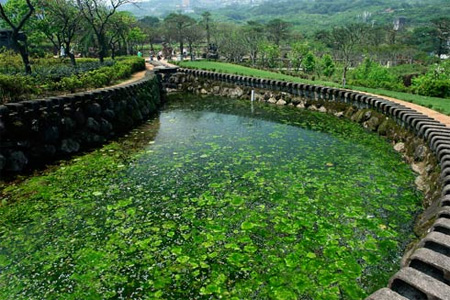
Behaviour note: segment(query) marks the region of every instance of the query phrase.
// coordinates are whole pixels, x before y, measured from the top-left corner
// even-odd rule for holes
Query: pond
[[[415,217],[420,211],[421,194],[415,190],[413,174],[409,167],[384,139],[347,120],[342,120],[330,115],[284,107],[221,98],[174,95],[159,115],[124,138],[27,179],[8,184],[2,192],[3,204],[0,209],[0,299],[335,299],[360,299],[377,289],[386,285],[390,276],[397,270],[404,248],[414,238],[412,229]]]

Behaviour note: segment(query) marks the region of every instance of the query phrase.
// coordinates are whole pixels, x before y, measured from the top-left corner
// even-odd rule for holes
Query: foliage
[[[363,63],[351,72],[351,80],[350,84],[364,86],[374,88],[399,89],[399,85],[398,78],[391,74],[387,68],[380,65],[369,58],[366,58]]]
[[[214,11],[217,19],[222,21],[242,23],[249,21],[265,22],[268,20],[279,18],[291,23],[295,29],[305,34],[310,35],[320,30],[326,30],[338,26],[345,26],[356,22],[361,23],[365,22],[391,26],[394,18],[400,16],[406,17],[409,23],[414,27],[429,23],[435,18],[450,16],[450,8],[447,0],[431,0],[427,1],[413,0],[379,0],[375,1],[367,0],[358,1],[338,0],[332,0],[310,1],[306,0],[290,1],[272,1],[264,2],[257,6],[251,7],[243,7],[238,10],[234,7],[223,8]],[[370,12],[370,17],[365,19],[361,18],[364,12]]]
[[[291,45],[292,49],[289,53],[289,58],[291,59],[292,65],[297,71],[299,70],[302,64],[303,59],[307,53],[311,50],[309,45],[301,42],[297,42]]]
[[[279,46],[281,41],[285,40],[289,37],[291,28],[291,24],[287,22],[280,19],[272,19],[274,20],[270,20],[267,24],[266,27],[268,34],[268,39],[274,43],[275,43],[275,45]]]
[[[89,25],[96,38],[97,44],[99,48],[98,54],[100,62],[103,62],[108,52],[107,29],[111,22],[112,18],[116,13],[118,8],[123,5],[134,1],[130,0],[111,0],[107,1],[99,0],[78,0],[77,3],[81,14]]]
[[[412,88],[415,93],[422,95],[435,97],[450,98],[450,61],[435,66],[434,68],[424,75],[417,77],[412,80]]]
[[[180,55],[183,55],[185,37],[184,36],[188,28],[192,27],[196,24],[196,20],[186,15],[174,13],[168,15],[164,20],[164,24],[166,31],[166,40],[176,40],[179,44],[179,49]]]
[[[306,73],[312,73],[315,71],[316,67],[316,58],[314,54],[310,51],[305,55],[305,56],[301,64],[303,69]]]
[[[0,104],[10,102],[14,102],[22,98],[35,94],[39,92],[38,87],[33,84],[34,82],[32,78],[28,76],[20,75],[15,75],[13,76],[9,75],[5,75],[0,73]]]
[[[21,75],[21,70],[12,66],[17,60],[16,56],[9,56],[0,54],[0,70],[6,72],[0,75],[1,97],[1,103],[13,102],[63,92],[74,92],[81,89],[103,87],[114,83],[120,80],[128,78],[133,74],[139,71],[145,70],[145,61],[137,57],[120,57],[115,61],[111,60],[107,60],[102,64],[95,59],[77,59],[77,67],[72,66],[68,60],[52,59],[39,59],[34,61],[34,76],[25,76]]]
[[[327,77],[331,77],[334,74],[335,70],[335,66],[334,62],[332,58],[329,54],[327,54],[323,56],[321,62],[321,70],[323,74]]]
[[[262,41],[258,46],[261,57],[262,62],[262,66],[265,67],[273,68],[277,67],[277,59],[279,58],[280,54],[280,49],[278,45],[276,44],[265,41]]]
[[[173,97],[161,117],[130,133],[129,137],[77,158],[45,174],[6,186],[2,193],[4,203],[0,208],[0,236],[3,250],[0,254],[0,299],[60,298],[65,299],[214,299],[362,299],[375,289],[385,286],[388,279],[398,268],[403,248],[410,241],[414,216],[418,211],[420,196],[413,188],[414,177],[409,167],[383,139],[346,120],[340,120],[329,115],[241,101],[214,98],[198,99],[180,95],[178,102]]]

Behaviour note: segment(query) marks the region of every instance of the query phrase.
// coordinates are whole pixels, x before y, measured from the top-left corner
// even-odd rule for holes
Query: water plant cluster
[[[209,97],[204,99],[181,95],[172,97],[159,116],[123,139],[32,178],[4,186],[0,211],[0,299],[94,299],[98,298],[135,299],[360,299],[386,284],[389,277],[397,269],[404,247],[413,238],[411,229],[422,196],[414,189],[413,176],[409,168],[384,140],[351,122],[323,114],[282,107]]]

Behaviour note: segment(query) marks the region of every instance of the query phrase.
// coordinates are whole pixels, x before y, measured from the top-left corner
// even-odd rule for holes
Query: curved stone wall
[[[160,102],[160,88],[157,78],[154,74],[149,73],[142,79],[126,85],[100,89],[88,92],[36,100],[24,101],[0,106],[0,174],[20,172],[32,166],[52,161],[100,145],[119,134],[127,131],[144,121],[150,114],[155,112]]]
[[[280,81],[263,79],[198,70],[183,69],[177,71],[185,76],[174,76],[165,78],[164,86],[169,89],[180,89],[187,86],[187,90],[193,90],[195,85],[188,82],[203,80],[214,81],[235,86],[248,87],[254,89],[269,90],[296,96],[309,101],[343,103],[362,109],[371,109],[384,115],[426,142],[434,153],[441,168],[440,179],[436,179],[435,186],[442,186],[439,198],[430,204],[424,214],[426,230],[420,242],[412,249],[402,268],[389,280],[388,287],[379,290],[367,298],[371,300],[420,299],[450,299],[450,129],[437,121],[405,106],[381,98],[343,89]],[[231,96],[240,97],[245,93],[242,89],[237,90],[227,89]],[[272,103],[283,105],[287,103],[284,99],[265,99]],[[197,92],[204,94],[210,93],[204,88],[200,88]],[[210,86],[214,94],[216,86]]]

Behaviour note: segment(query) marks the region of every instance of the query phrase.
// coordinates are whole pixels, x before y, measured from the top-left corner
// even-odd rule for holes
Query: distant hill
[[[417,26],[429,23],[431,19],[444,16],[450,16],[450,0],[444,0],[288,0],[277,0],[267,1],[259,5],[238,4],[234,3],[224,8],[218,4],[232,2],[228,1],[218,1],[217,9],[210,9],[215,20],[236,23],[244,23],[250,20],[258,21],[264,23],[272,19],[279,18],[291,22],[299,30],[305,33],[311,33],[323,29],[328,29],[335,26],[356,22],[365,22],[378,25],[393,24],[394,20],[401,18],[407,25]],[[138,17],[149,15],[163,17],[169,13],[175,11],[184,12],[180,0],[150,0],[139,4],[139,7],[131,5],[124,6],[122,9],[130,11]],[[201,2],[191,1],[191,5],[195,12],[190,14],[198,17],[205,8],[199,7]]]
[[[354,22],[365,22],[379,25],[388,24],[393,24],[394,20],[400,18],[405,21],[407,25],[416,26],[429,23],[431,19],[439,17],[450,16],[450,4],[449,0],[293,0],[287,1],[269,1],[259,6],[253,7],[246,10],[238,10],[230,8],[215,11],[219,18],[225,21],[231,21],[241,23],[250,20],[265,22],[271,19],[278,18],[283,19],[292,23],[299,29],[305,32],[311,32],[321,29],[325,29]]]

